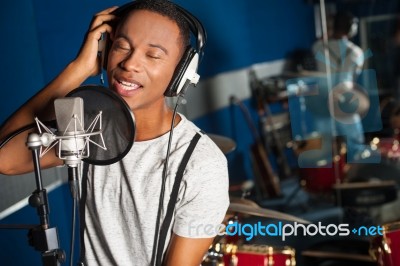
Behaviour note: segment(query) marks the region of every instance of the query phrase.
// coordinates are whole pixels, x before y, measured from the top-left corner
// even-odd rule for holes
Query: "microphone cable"
[[[170,152],[172,141],[173,133],[175,125],[175,120],[177,112],[177,109],[184,99],[183,94],[178,94],[178,98],[173,111],[173,116],[172,118],[170,130],[168,143],[166,156],[165,159],[163,171],[161,188],[160,195],[158,210],[156,221],[156,225],[154,239],[152,257],[150,266],[151,265],[155,265],[156,261],[158,245],[161,216],[161,210],[162,210],[165,193],[165,186],[167,177],[169,157],[170,157]]]
[[[75,242],[75,237],[77,233],[77,225],[76,227],[77,221],[77,214],[79,214],[80,194],[78,180],[79,180],[80,172],[78,169],[79,168],[81,163],[79,163],[79,166],[73,167],[68,167],[68,176],[71,177],[72,175],[72,180],[70,180],[70,186],[72,198],[72,204],[73,202],[72,209],[71,229],[70,250],[70,266],[74,266]],[[80,246],[80,239],[78,236],[78,246]]]
[[[74,257],[75,240],[76,222],[77,206],[79,205],[76,198],[73,199],[72,214],[72,219],[71,230],[70,255],[70,266],[73,266],[74,262],[73,263]]]

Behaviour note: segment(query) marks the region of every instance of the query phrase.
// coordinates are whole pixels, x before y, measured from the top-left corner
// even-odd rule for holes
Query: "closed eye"
[[[113,47],[113,49],[122,51],[127,52],[129,52],[131,49],[131,47],[128,42],[122,39],[118,39],[114,42]]]
[[[148,57],[152,59],[161,59],[161,56],[159,55],[151,54],[147,54],[147,58]]]
[[[113,47],[118,50],[130,51],[130,47],[129,47],[125,45],[126,46],[117,44]]]

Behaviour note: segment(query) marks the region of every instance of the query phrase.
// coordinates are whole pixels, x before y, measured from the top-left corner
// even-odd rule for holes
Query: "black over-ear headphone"
[[[358,31],[358,29],[359,21],[357,17],[353,17],[351,21],[351,25],[348,33],[348,38],[351,38],[357,35]]]
[[[204,52],[203,50],[206,42],[206,32],[201,22],[189,12],[183,8],[171,2],[180,13],[188,24],[189,28],[196,40],[196,47],[188,46],[185,51],[175,70],[172,78],[164,94],[166,97],[173,97],[184,93],[187,87],[191,84],[196,85],[198,82],[200,77],[197,73],[198,66],[201,58]],[[113,14],[118,17],[122,17],[132,10],[134,10],[139,3],[145,2],[141,0],[136,1],[130,2],[120,7],[113,11]],[[104,50],[102,54],[103,60],[102,66],[105,70],[107,67],[107,62],[108,52],[112,44],[111,40],[107,40]]]

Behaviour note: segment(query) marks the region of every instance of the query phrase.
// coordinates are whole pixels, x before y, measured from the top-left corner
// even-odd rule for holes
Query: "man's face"
[[[138,10],[131,13],[123,25],[120,26],[114,34],[113,44],[109,54],[108,63],[108,78],[110,87],[125,99],[128,104],[133,111],[159,112],[164,106],[164,98],[163,94],[171,79],[176,66],[182,54],[182,48],[179,29],[176,23],[168,18],[156,13],[145,10]]]

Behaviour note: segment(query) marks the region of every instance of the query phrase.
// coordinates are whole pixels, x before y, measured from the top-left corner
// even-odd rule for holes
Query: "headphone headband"
[[[207,38],[206,32],[201,22],[187,10],[175,4],[174,4],[176,8],[180,11],[185,18],[188,23],[189,27],[192,32],[196,37],[197,48],[197,52],[199,53],[200,58],[202,57],[204,53],[203,49],[205,44],[206,44]]]
[[[165,3],[171,4],[181,16],[181,17],[187,24],[190,31],[196,39],[196,47],[194,48],[190,44],[186,49],[174,72],[173,76],[164,94],[166,97],[172,97],[184,94],[187,87],[191,84],[197,85],[200,76],[197,73],[198,65],[204,53],[204,47],[207,39],[206,32],[201,22],[187,10],[169,1],[165,0]],[[170,18],[169,15],[161,11],[153,10],[151,7],[147,9],[146,6],[137,6],[152,0],[138,0],[122,5],[111,13],[120,18],[126,16],[130,11],[137,10],[147,10],[165,15]],[[103,61],[103,68],[107,69],[107,63],[108,51],[112,45],[111,41],[107,41],[102,55]],[[178,19],[176,21],[179,25]],[[172,16],[171,19],[175,19]],[[190,41],[190,35],[189,37],[189,43]],[[160,0],[153,0],[158,1]]]
[[[200,58],[203,56],[204,52],[203,50],[206,43],[207,37],[206,32],[201,22],[193,15],[190,12],[174,3],[169,1],[165,1],[170,3],[177,9],[188,24],[189,28],[192,33],[196,38],[196,50],[199,54]],[[133,10],[135,10],[135,6],[141,3],[147,2],[145,0],[138,0],[129,2],[121,6],[112,12],[116,16],[120,17]]]

